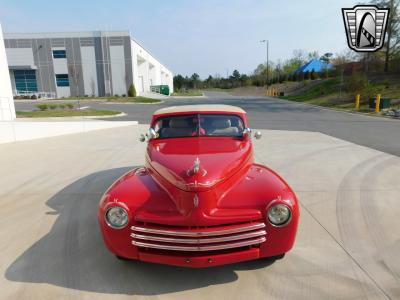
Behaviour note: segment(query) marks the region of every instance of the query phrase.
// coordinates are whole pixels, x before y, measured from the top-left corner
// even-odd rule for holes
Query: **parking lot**
[[[301,204],[301,215],[298,235],[294,249],[283,259],[272,264],[268,261],[254,261],[206,269],[189,269],[138,262],[124,262],[117,259],[104,247],[96,219],[97,205],[102,194],[113,181],[132,167],[143,164],[145,144],[138,142],[138,135],[146,130],[145,124],[0,145],[0,192],[2,200],[0,274],[0,299],[38,299],[75,298],[89,299],[118,298],[205,299],[400,299],[400,233],[399,229],[400,157],[389,154],[317,132],[289,130],[262,130],[263,138],[255,142],[256,159],[274,169],[287,180],[297,194]]]

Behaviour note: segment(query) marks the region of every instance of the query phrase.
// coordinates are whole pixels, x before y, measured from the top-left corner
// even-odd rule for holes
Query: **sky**
[[[317,51],[321,54],[328,52],[339,53],[348,49],[341,12],[341,8],[353,7],[359,1],[343,0],[209,0],[151,0],[143,1],[130,0],[98,1],[80,0],[57,1],[43,0],[0,0],[0,21],[4,32],[55,32],[95,30],[130,30],[132,37],[138,41],[175,74],[190,75],[196,72],[203,78],[216,75],[225,76],[236,68],[241,73],[251,74],[258,64],[266,62],[266,45],[259,42],[265,39],[269,40],[269,59],[273,61],[289,59],[295,49],[301,49],[308,52]]]

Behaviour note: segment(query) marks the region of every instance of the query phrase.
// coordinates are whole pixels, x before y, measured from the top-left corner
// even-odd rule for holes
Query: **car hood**
[[[154,170],[156,174],[166,180],[180,189],[187,191],[198,191],[210,189],[219,183],[227,179],[252,162],[252,149],[251,142],[247,139],[227,137],[194,137],[192,138],[178,138],[158,140],[151,140],[148,146],[146,158],[150,168]]]

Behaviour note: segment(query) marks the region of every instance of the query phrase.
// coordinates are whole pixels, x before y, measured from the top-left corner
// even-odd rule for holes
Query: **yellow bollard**
[[[376,101],[375,112],[378,113],[379,113],[380,109],[380,106],[381,94],[377,94]]]
[[[360,94],[357,94],[356,97],[355,109],[358,110],[359,110],[360,106]]]

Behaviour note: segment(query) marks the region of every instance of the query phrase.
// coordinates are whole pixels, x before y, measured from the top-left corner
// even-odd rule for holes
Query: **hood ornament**
[[[201,168],[200,163],[200,161],[198,157],[197,157],[191,169],[187,170],[187,174],[188,176],[192,176],[200,172],[202,172],[201,176],[205,176],[207,173],[207,171],[206,170]]]
[[[200,161],[198,157],[197,157],[195,161],[194,162],[193,169],[193,173],[195,174],[199,172],[200,170]]]

